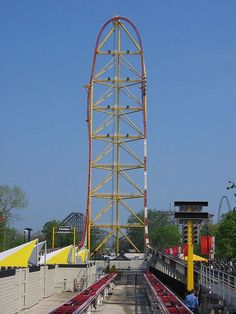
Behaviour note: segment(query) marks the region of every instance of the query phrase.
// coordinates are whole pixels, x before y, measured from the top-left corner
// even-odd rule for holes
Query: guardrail
[[[112,273],[105,276],[101,279],[97,281],[92,285],[82,291],[75,296],[64,303],[54,310],[48,314],[60,314],[65,313],[70,314],[89,313],[91,308],[95,308],[96,310],[97,305],[101,304],[104,297],[108,294],[108,290],[113,287],[114,283],[113,282],[117,275],[116,273]]]
[[[214,294],[218,296],[219,298],[225,302],[227,306],[232,307],[236,310],[236,276],[231,275],[228,273],[226,273],[214,268],[213,266],[209,266],[201,265],[201,284],[202,288],[205,288],[210,294]]]
[[[171,277],[173,277],[185,284],[186,284],[187,272],[187,265],[186,261],[184,261],[177,257],[173,257],[172,255],[165,254],[167,253],[160,252],[154,249],[149,249],[148,255],[149,257],[149,265],[155,268],[157,266],[161,266],[156,268]],[[196,262],[194,266],[194,284],[195,288],[199,288],[200,276],[200,263]]]
[[[217,297],[217,302],[216,306],[224,304],[229,309],[233,308],[235,312],[236,306],[236,277],[232,274],[222,271],[216,267],[215,263],[210,265],[206,265],[205,263],[196,263],[194,267],[194,286],[201,292],[201,296],[205,298],[207,296],[208,300],[208,304],[213,306],[215,303],[215,297]],[[178,281],[182,281],[184,283],[186,279],[187,273],[187,264],[179,259],[170,255],[151,249],[149,251],[150,264],[156,269],[171,277],[175,277]]]
[[[184,271],[185,270],[184,274],[187,273],[187,265],[186,261],[182,260],[181,259],[177,257],[173,257],[172,255],[167,254],[163,252],[160,252],[154,249],[150,249],[148,253],[149,257],[155,256],[158,257],[163,260],[169,264],[170,264],[168,261],[172,261],[171,262],[171,266],[175,266],[178,265],[179,267],[183,267]]]
[[[145,274],[144,275],[144,276],[147,282],[149,289],[151,293],[147,293],[150,301],[152,305],[152,309],[154,313],[168,313],[175,314],[179,313],[184,314],[188,314],[192,313],[192,311],[186,307],[186,305],[176,296],[162,283],[151,273],[150,272]]]

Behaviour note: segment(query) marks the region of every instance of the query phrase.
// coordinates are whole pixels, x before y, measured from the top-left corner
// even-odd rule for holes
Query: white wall
[[[3,314],[7,314],[16,313],[17,311],[17,296],[16,277],[14,276],[8,276],[10,277],[0,278],[0,313]]]
[[[74,267],[72,264],[69,268],[67,267],[58,267],[57,270],[56,280],[55,284],[55,288],[57,292],[68,291],[82,290],[93,283],[96,279],[96,267],[93,262],[89,264],[83,266],[87,266],[83,268]]]
[[[70,265],[70,267],[65,267],[56,265],[55,267],[46,266],[42,266],[30,271],[29,268],[14,269],[7,271],[0,271],[0,314],[11,314],[20,313],[21,310],[29,308],[38,303],[41,299],[49,296],[55,293],[59,293],[63,291],[67,291],[82,290],[93,283],[96,279],[96,267],[93,262],[82,266],[78,265]]]
[[[135,260],[125,261],[111,260],[110,259],[109,264],[111,268],[114,264],[117,270],[124,269],[129,269],[133,270],[138,269],[146,269],[147,267],[147,262],[143,260]],[[98,267],[102,267],[105,269],[107,266],[109,261],[97,260],[96,263]]]

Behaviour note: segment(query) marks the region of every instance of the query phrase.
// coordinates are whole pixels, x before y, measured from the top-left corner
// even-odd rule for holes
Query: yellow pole
[[[189,220],[188,223],[188,252],[187,269],[187,290],[190,291],[193,289],[194,289],[194,275],[193,258],[193,240],[192,229],[193,225],[192,220]],[[190,209],[189,211],[191,211]]]
[[[73,227],[73,243],[74,247],[76,243],[76,229],[77,228]]]
[[[55,228],[57,227],[53,227],[52,234],[52,249],[54,249],[55,243]]]

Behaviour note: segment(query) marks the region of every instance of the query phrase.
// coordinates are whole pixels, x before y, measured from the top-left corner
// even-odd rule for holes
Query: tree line
[[[14,222],[20,218],[19,209],[23,209],[27,207],[28,201],[26,195],[20,187],[16,186],[0,185],[0,252],[17,246],[26,242],[26,237],[23,230],[19,231],[12,226]],[[59,220],[53,219],[53,220],[46,222],[43,226],[42,230],[37,231],[32,234],[32,239],[37,238],[39,239],[39,241],[47,240],[47,244],[49,248],[52,247],[52,228],[60,226],[61,222]],[[69,245],[73,243],[73,234],[55,234],[55,247],[63,247]],[[77,242],[79,236],[77,233]]]
[[[19,187],[15,186],[11,187],[6,185],[0,185],[0,252],[21,244],[25,241],[23,233],[16,230],[11,224],[19,217],[16,210],[26,208],[28,203],[26,195]],[[216,258],[220,260],[229,260],[236,257],[236,207],[222,216],[219,224],[210,224],[204,225],[201,231],[201,235],[213,235],[216,239]],[[154,209],[148,209],[149,233],[149,238],[151,246],[158,250],[181,245],[181,234],[177,225],[170,223],[169,217],[166,212]],[[45,223],[40,231],[35,232],[32,238],[39,238],[40,241],[46,239],[49,248],[52,247],[52,228],[60,226],[61,222],[55,219]],[[128,236],[134,244],[142,250],[144,249],[143,229],[137,228],[132,228],[127,231]],[[73,243],[73,234],[56,234],[55,239],[55,247],[62,247]],[[99,230],[93,230],[92,235],[94,246],[96,242],[105,236]],[[122,250],[126,252],[130,247],[126,242],[121,239],[120,244]],[[137,222],[135,217],[131,215],[126,223],[131,224]],[[143,215],[143,209],[136,214],[142,219]],[[80,242],[79,235],[77,235],[76,243]],[[196,252],[200,252],[199,245],[195,249]],[[235,189],[235,184],[229,187]]]
[[[200,236],[205,235],[215,236],[216,244],[216,251],[215,258],[221,261],[226,261],[236,257],[236,207],[234,209],[222,215],[220,222],[217,224],[210,223],[204,225],[200,232]],[[176,224],[170,224],[167,212],[149,209],[148,212],[149,236],[150,243],[152,247],[158,250],[161,250],[175,246],[181,246],[181,233]],[[138,228],[129,230],[128,234],[132,241],[140,247],[143,248],[144,243],[143,236],[143,230],[137,229]],[[200,243],[195,245],[194,251],[200,255]],[[128,223],[132,223],[136,220],[131,215],[128,220]],[[139,217],[143,217],[143,210],[138,213]]]

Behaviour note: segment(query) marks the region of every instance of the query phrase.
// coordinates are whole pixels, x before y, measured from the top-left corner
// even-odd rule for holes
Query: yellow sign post
[[[190,291],[193,289],[194,289],[194,274],[193,257],[193,240],[192,227],[193,225],[192,220],[189,220],[188,223],[188,252],[187,269],[187,290]]]
[[[199,223],[205,219],[208,219],[208,213],[206,212],[202,212],[202,207],[207,206],[208,206],[208,202],[203,201],[178,201],[174,202],[175,206],[181,207],[179,212],[175,212],[175,218],[179,220],[180,224],[186,224],[187,221],[187,225],[188,229],[187,228],[188,236],[187,241],[188,245],[187,264],[187,290],[190,291],[195,288],[194,287],[194,266],[193,262],[194,258],[193,249],[193,224]]]
[[[73,244],[75,247],[76,241],[76,227],[61,226],[57,227],[54,226],[52,229],[52,249],[56,248],[55,247],[55,234],[61,233],[65,233],[66,234],[74,232],[73,233]]]
[[[54,249],[55,245],[55,231],[56,227],[53,227],[52,234],[52,249]]]

